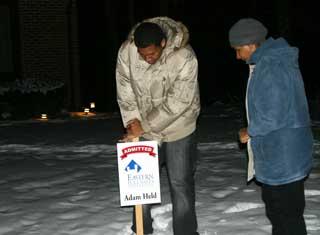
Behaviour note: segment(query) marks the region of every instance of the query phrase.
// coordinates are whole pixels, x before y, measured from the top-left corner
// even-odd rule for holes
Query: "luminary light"
[[[47,114],[41,114],[41,119],[47,119]]]
[[[90,108],[93,109],[95,108],[95,102],[91,102],[90,104]]]
[[[89,108],[85,108],[84,111],[85,114],[87,115],[89,112],[90,111]]]

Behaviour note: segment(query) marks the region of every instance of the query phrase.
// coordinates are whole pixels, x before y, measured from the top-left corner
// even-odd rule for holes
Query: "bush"
[[[13,82],[0,85],[0,110],[1,114],[0,119],[7,119],[11,118],[16,119],[23,119],[32,117],[40,115],[42,113],[54,114],[60,111],[63,105],[63,101],[64,97],[63,88],[64,84],[62,81],[49,79],[26,79],[24,80],[16,80]]]

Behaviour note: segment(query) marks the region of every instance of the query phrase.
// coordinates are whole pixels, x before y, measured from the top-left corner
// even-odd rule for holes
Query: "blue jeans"
[[[173,142],[164,142],[159,150],[160,169],[164,164],[167,171],[173,209],[172,213],[173,215],[173,227],[174,235],[197,235],[197,221],[195,209],[195,195],[194,174],[196,169],[197,157],[197,153],[196,134],[194,133],[184,138]],[[151,213],[150,214],[151,205],[143,205],[143,211],[144,233],[149,234],[153,233]],[[133,213],[133,223],[132,230],[135,231],[135,210]]]

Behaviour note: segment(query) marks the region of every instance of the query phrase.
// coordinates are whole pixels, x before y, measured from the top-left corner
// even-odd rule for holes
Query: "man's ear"
[[[249,44],[250,49],[254,51],[257,49],[258,45],[256,44]]]
[[[248,46],[250,50],[252,53],[255,52],[258,47],[258,45],[256,44],[249,44]]]
[[[163,38],[160,44],[163,49],[166,45],[166,40],[164,39]]]

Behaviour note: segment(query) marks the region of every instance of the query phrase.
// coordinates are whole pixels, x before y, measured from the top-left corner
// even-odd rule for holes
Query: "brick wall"
[[[18,0],[18,7],[21,49],[21,75],[23,79],[34,78],[50,78],[63,80],[67,82],[68,76],[68,31],[67,4],[68,0]]]

